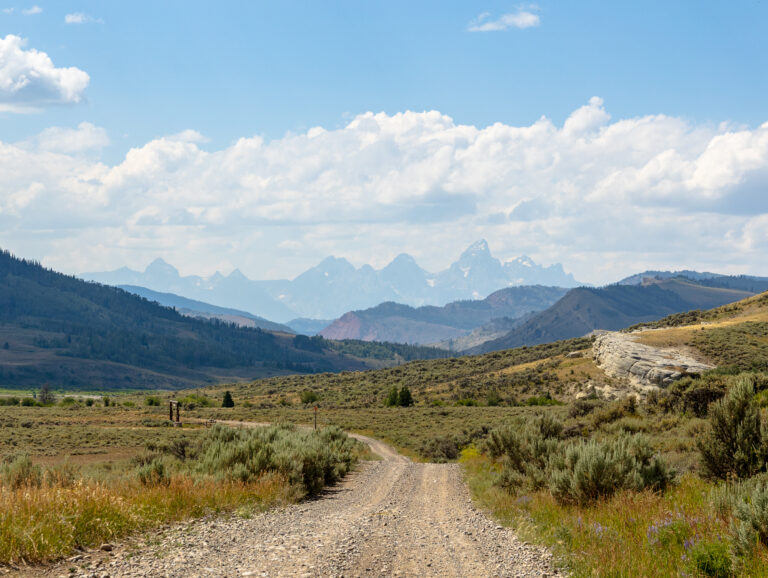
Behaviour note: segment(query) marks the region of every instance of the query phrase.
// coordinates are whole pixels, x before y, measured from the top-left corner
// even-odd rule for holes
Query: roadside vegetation
[[[117,459],[98,461],[71,459],[60,461],[33,460],[25,450],[7,453],[0,464],[0,563],[34,563],[57,559],[78,548],[94,547],[134,532],[209,513],[234,511],[245,516],[275,504],[318,494],[324,486],[335,482],[349,471],[362,452],[362,446],[336,427],[310,432],[288,425],[248,429],[235,429],[217,425],[210,429],[166,428],[155,430],[142,448],[113,455]],[[79,439],[58,440],[57,451],[84,451]],[[22,438],[15,443],[26,450],[37,448],[36,443]],[[90,449],[108,452],[112,438],[101,438],[102,447]],[[122,443],[133,444],[138,438],[121,438]]]

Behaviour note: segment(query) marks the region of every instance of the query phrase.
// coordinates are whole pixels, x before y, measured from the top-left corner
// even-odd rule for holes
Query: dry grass
[[[0,563],[43,562],[57,559],[79,547],[92,547],[124,536],[130,533],[212,512],[231,511],[237,509],[258,510],[292,498],[294,490],[279,476],[266,476],[251,484],[194,480],[189,477],[180,475],[172,477],[168,485],[145,486],[133,480],[102,482],[81,480],[69,485],[11,488],[0,485]]]

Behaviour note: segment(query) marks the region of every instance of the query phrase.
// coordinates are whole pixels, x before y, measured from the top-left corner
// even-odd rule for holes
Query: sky
[[[579,280],[601,285],[645,269],[694,269],[768,276],[768,34],[767,2],[537,2],[399,1],[285,2],[8,2],[0,5],[0,247],[67,273],[143,267],[160,256],[188,275],[239,270],[253,279],[292,278],[330,254],[379,268],[404,251],[430,271],[442,270],[475,240],[486,238],[494,255],[507,260],[526,253],[542,264],[560,263]]]

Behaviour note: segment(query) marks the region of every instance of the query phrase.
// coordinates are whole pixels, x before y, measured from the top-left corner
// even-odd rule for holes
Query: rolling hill
[[[331,339],[354,339],[426,344],[439,342],[466,335],[495,319],[506,318],[518,318],[530,313],[543,310],[552,305],[566,293],[567,289],[556,287],[532,286],[506,288],[493,293],[483,300],[456,301],[442,307],[424,306],[417,308],[391,302],[384,303],[369,309],[347,313],[320,332],[322,336]]]
[[[723,286],[711,286],[717,283],[714,278],[706,280],[707,285],[682,277],[667,279],[647,279],[643,285],[613,285],[602,288],[579,288],[569,291],[563,298],[550,308],[537,314],[502,337],[487,342],[465,351],[473,354],[543,343],[582,336],[598,329],[617,330],[638,323],[651,321],[676,313],[697,309],[708,309],[743,299],[757,292],[727,288],[729,277],[718,277],[717,282]],[[755,287],[759,289],[760,284],[756,282]]]
[[[270,331],[290,333],[296,333],[289,327],[240,310],[222,307],[176,295],[172,293],[164,293],[155,291],[142,287],[130,285],[124,285],[119,288],[164,306],[174,308],[184,315],[201,319],[221,321],[225,323],[231,323],[243,327],[258,328]]]

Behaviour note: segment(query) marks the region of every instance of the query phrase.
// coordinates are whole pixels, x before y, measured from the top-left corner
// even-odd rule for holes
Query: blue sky
[[[330,253],[381,266],[402,250],[414,254],[427,268],[438,269],[470,242],[485,236],[498,256],[510,259],[524,252],[545,263],[559,261],[585,281],[601,282],[642,267],[694,267],[765,274],[766,172],[764,124],[768,120],[766,67],[768,7],[762,2],[540,2],[535,5],[505,2],[44,2],[7,4],[0,14],[0,39],[12,37],[23,68],[0,73],[0,139],[8,168],[0,197],[0,245],[70,272],[128,265],[138,268],[160,255],[190,274],[239,267],[251,277],[292,276]],[[56,70],[74,67],[81,72],[25,92],[8,89],[30,63],[30,52],[45,53]],[[588,135],[565,130],[565,122],[579,111]],[[242,138],[254,144],[245,160],[236,145]],[[322,142],[308,142],[313,126],[326,130]],[[370,138],[369,121],[377,125],[374,146]],[[42,217],[42,208],[66,206]],[[552,125],[535,131],[542,116]],[[419,114],[436,110],[440,120]],[[306,163],[298,177],[291,168]],[[624,226],[609,227],[604,216]]]

